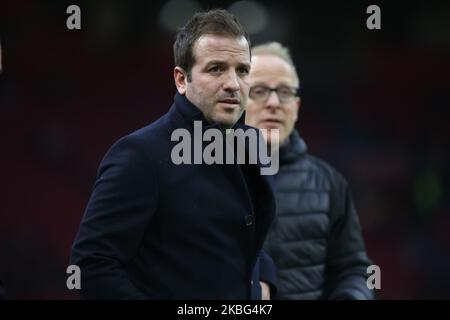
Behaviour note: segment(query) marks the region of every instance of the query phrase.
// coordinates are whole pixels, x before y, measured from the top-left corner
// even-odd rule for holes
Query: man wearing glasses
[[[302,98],[298,96],[299,79],[288,49],[274,42],[254,47],[252,51],[252,63],[250,75],[250,91],[246,111],[246,121],[249,125],[263,129],[279,129],[280,142],[280,167],[275,179],[275,188],[277,208],[276,218],[266,239],[265,248],[276,264],[279,281],[276,299],[373,299],[373,292],[366,286],[367,268],[371,263],[366,253],[358,218],[347,182],[340,174],[325,162],[308,154],[306,144],[294,128]],[[270,144],[270,134],[265,135],[266,141]]]

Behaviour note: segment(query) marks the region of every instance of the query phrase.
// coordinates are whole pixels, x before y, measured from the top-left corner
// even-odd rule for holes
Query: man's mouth
[[[240,105],[240,101],[239,99],[231,98],[226,98],[228,99],[224,99],[219,101],[220,103],[229,105],[233,106],[237,105],[238,106]]]
[[[268,118],[270,119],[265,119],[261,121],[262,127],[265,128],[269,128],[267,129],[274,128],[278,128],[282,126],[282,122],[280,120],[276,119],[272,119]]]

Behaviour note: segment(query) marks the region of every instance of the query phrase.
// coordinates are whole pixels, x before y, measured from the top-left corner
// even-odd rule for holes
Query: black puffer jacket
[[[273,259],[278,269],[278,286],[277,299],[373,299],[373,292],[366,286],[367,266],[372,263],[367,257],[359,223],[347,182],[338,172],[322,161],[308,154],[306,145],[295,129],[289,138],[288,145],[280,149],[280,169],[275,179],[277,214],[266,241],[265,248]]]

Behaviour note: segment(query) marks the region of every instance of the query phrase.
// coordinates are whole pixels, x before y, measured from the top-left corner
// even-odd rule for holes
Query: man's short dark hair
[[[245,37],[250,47],[250,40],[247,32],[234,15],[223,9],[213,9],[213,10],[197,13],[178,31],[174,45],[174,54],[175,66],[179,66],[187,72],[188,76],[188,81],[190,81],[191,70],[195,62],[195,58],[193,54],[193,47],[197,39],[206,34],[236,38]]]

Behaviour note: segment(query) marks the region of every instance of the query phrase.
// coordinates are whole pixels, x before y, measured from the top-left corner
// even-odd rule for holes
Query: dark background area
[[[120,137],[155,120],[167,111],[174,96],[172,47],[176,26],[181,26],[196,8],[230,7],[248,25],[254,45],[275,39],[290,47],[302,81],[302,105],[297,126],[313,154],[323,158],[344,174],[352,187],[370,257],[381,269],[381,289],[377,292],[380,299],[450,299],[450,217],[448,193],[449,182],[450,32],[450,2],[385,2],[310,1],[298,3],[279,1],[240,2],[226,1],[11,1],[0,2],[0,35],[3,52],[3,73],[0,77],[0,164],[2,175],[0,214],[0,278],[4,281],[9,299],[73,299],[79,296],[65,287],[70,248],[92,188],[98,164],[109,147]],[[72,3],[81,7],[82,30],[68,30],[66,9]],[[381,7],[381,30],[368,30],[366,9],[372,3]]]

